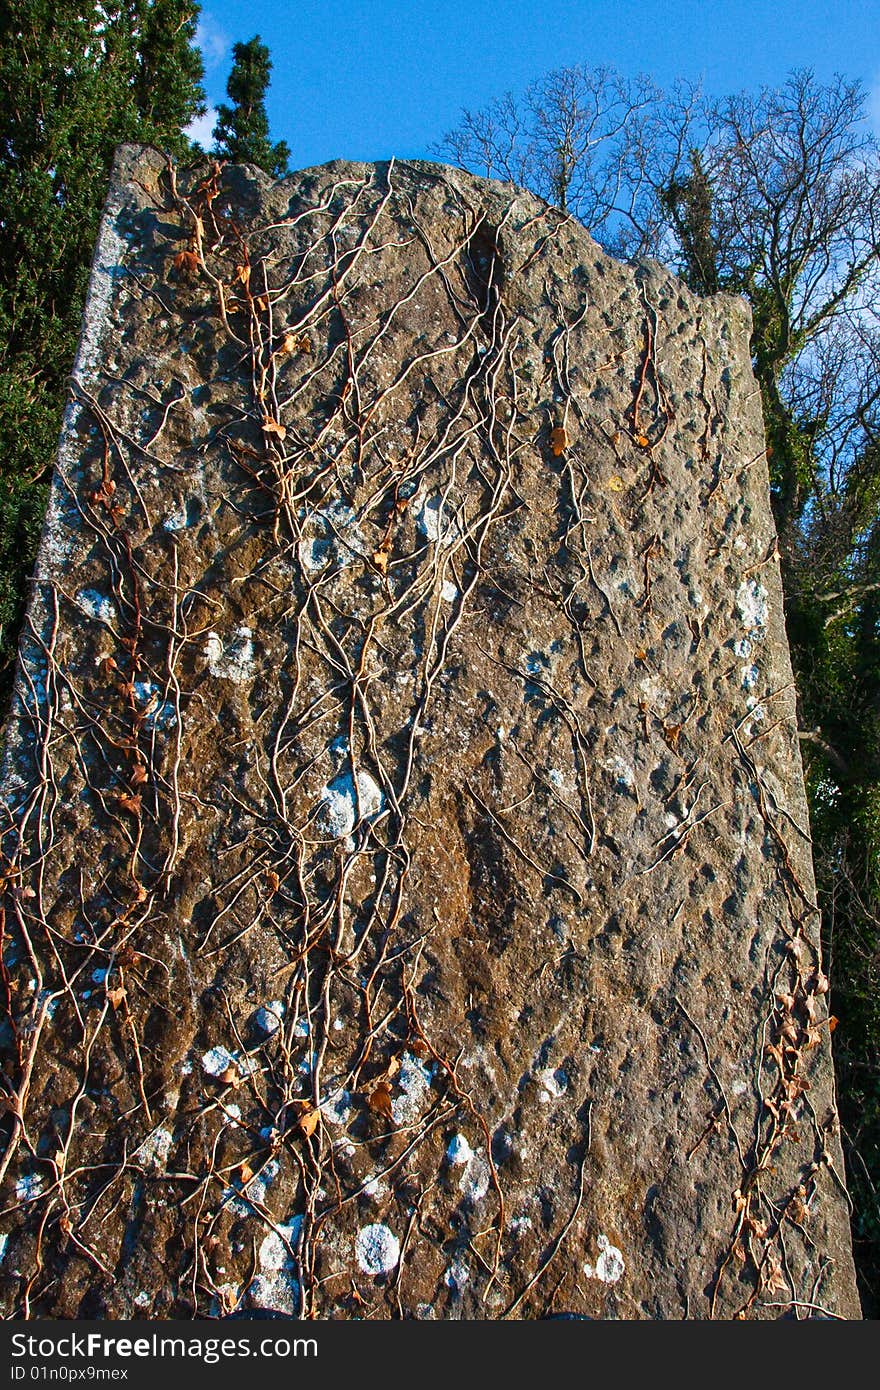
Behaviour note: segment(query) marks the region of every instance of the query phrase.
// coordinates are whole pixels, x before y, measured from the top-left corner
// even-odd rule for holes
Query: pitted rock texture
[[[122,150],[96,254],[89,305],[21,656],[4,766],[5,1030],[2,1290],[8,1316],[197,1317],[259,1312],[339,1318],[661,1318],[858,1316],[791,675],[746,306],[728,297],[699,301],[656,263],[627,267],[606,257],[579,225],[522,191],[429,164],[330,164],[275,184],[250,168],[175,170],[152,151]]]

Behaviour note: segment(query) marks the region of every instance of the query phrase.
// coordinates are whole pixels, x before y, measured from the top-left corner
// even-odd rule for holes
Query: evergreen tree
[[[76,349],[93,246],[115,147],[124,140],[154,143],[182,155],[191,148],[182,131],[193,117],[204,112],[201,56],[192,46],[199,8],[189,0],[85,0],[76,6],[45,0],[7,0],[0,12],[0,88],[5,93],[0,115],[0,497],[0,702],[5,707],[23,604],[45,503],[46,481],[54,455],[69,374]]]
[[[218,120],[213,132],[216,155],[237,162],[254,164],[274,177],[283,177],[288,171],[289,149],[285,142],[270,142],[269,125],[265,107],[265,96],[272,66],[268,48],[257,35],[246,43],[237,43],[233,49],[233,66],[227,85],[227,93],[233,105],[219,105]]]

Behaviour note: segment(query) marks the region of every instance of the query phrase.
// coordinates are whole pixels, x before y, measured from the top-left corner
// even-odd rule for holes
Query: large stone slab
[[[524,192],[430,164],[331,164],[274,184],[253,169],[176,171],[151,150],[121,151],[100,237],[6,741],[4,854],[6,1031],[2,1293],[10,1316],[210,1316],[262,1310],[329,1317],[858,1317],[810,851],[759,401],[750,366],[748,308],[733,298],[699,301],[656,263],[627,268],[604,255],[581,227]]]

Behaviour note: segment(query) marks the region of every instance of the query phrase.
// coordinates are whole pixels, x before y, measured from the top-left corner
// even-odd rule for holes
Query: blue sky
[[[576,63],[609,64],[630,75],[646,71],[662,86],[678,76],[700,80],[711,94],[780,82],[793,67],[812,67],[821,79],[838,72],[864,81],[876,128],[880,134],[880,0],[799,0],[583,0],[490,0],[414,0],[301,0],[292,6],[267,0],[212,0],[203,6],[200,39],[206,62],[206,92],[212,105],[224,98],[233,42],[260,34],[271,50],[274,65],[268,105],[273,137],[288,141],[293,169],[339,158],[368,160],[430,156],[430,145],[457,123],[462,106],[477,108],[508,90],[521,91],[532,79],[551,68]],[[202,136],[210,140],[210,116],[203,124]]]

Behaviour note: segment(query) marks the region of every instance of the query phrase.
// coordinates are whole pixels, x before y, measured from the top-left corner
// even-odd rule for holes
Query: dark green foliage
[[[670,216],[681,250],[683,275],[690,289],[696,294],[705,295],[717,292],[720,288],[717,244],[713,226],[713,190],[704,167],[700,149],[694,148],[690,154],[690,171],[683,177],[672,177],[660,195],[662,205]]]
[[[269,138],[269,125],[265,107],[265,95],[270,81],[271,65],[269,50],[258,34],[247,43],[236,43],[233,48],[233,66],[227,85],[227,93],[233,105],[219,105],[217,123],[214,129],[215,152],[219,157],[258,166],[274,177],[283,177],[288,171],[289,149],[284,141],[272,143]]]
[[[3,255],[0,259],[0,699],[5,710],[18,631],[45,498],[45,481],[55,453],[68,376],[73,364],[92,252],[114,149],[125,139],[154,143],[182,156],[191,149],[182,129],[204,109],[201,56],[192,47],[199,7],[188,0],[121,0],[73,5],[42,0],[7,0],[0,14],[0,225]]]

